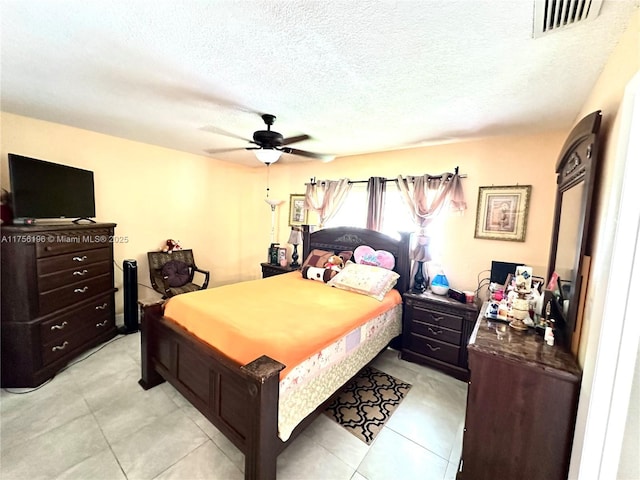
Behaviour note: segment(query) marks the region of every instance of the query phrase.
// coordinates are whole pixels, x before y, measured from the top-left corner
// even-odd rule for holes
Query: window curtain
[[[368,198],[367,219],[366,229],[381,231],[383,224],[383,211],[386,188],[386,179],[382,177],[370,177],[367,183],[367,194]]]
[[[345,178],[338,180],[325,180],[314,183],[307,184],[305,195],[305,208],[317,212],[319,219],[319,228],[322,228],[327,220],[333,216],[344,202],[351,187],[349,180]]]
[[[424,264],[432,259],[429,249],[430,239],[428,226],[440,215],[446,211],[456,211],[461,212],[466,209],[466,204],[459,174],[445,173],[439,176],[423,175],[424,176],[404,178],[398,175],[397,181],[402,197],[409,208],[416,226],[410,254],[414,264],[412,268],[411,281],[412,286],[416,270],[421,264],[424,269]],[[424,277],[429,276],[423,271]]]

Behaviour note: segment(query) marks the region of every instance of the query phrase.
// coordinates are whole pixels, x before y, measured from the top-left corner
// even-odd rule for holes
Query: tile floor
[[[91,480],[177,479],[181,480],[210,479],[243,480],[244,456],[167,383],[146,391],[139,387],[139,333],[117,337],[59,374],[43,387],[29,393],[15,394],[3,389],[0,394],[0,440],[1,450],[0,477],[4,480],[68,479]],[[400,360],[396,351],[386,350],[373,362],[375,367],[412,384],[412,389],[370,447],[366,445],[325,416],[321,416],[281,454],[278,460],[278,479],[322,479],[369,480],[398,479],[443,480],[454,479],[460,454],[466,397],[466,384],[433,370]],[[23,392],[27,389],[8,389],[14,392]]]

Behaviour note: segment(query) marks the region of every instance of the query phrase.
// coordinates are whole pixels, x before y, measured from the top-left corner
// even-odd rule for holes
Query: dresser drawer
[[[43,343],[41,353],[43,367],[65,356],[81,347],[92,339],[100,336],[115,328],[114,318],[107,318],[100,321],[97,319],[92,321],[86,326],[77,330],[70,331],[66,334],[49,343]]]
[[[460,332],[464,321],[463,316],[448,313],[444,313],[436,310],[426,309],[418,304],[412,308],[412,320],[418,320],[433,325],[443,327]]]
[[[42,241],[36,243],[36,256],[39,258],[57,255],[64,253],[72,253],[78,251],[100,248],[110,246],[111,237],[113,234],[111,229],[84,229],[83,230],[67,231],[58,231],[47,234]]]
[[[69,284],[87,280],[100,275],[109,274],[111,270],[111,263],[107,261],[83,265],[74,268],[45,275],[41,275],[38,279],[39,291],[43,292],[64,286]]]
[[[461,331],[453,330],[440,326],[413,320],[411,324],[411,332],[419,334],[429,338],[431,338],[456,345],[460,345],[461,335]]]
[[[40,336],[42,344],[47,344],[55,341],[96,322],[100,322],[113,317],[113,300],[111,294],[107,294],[98,297],[78,308],[64,314],[52,316],[51,318],[43,321],[40,325]]]
[[[460,347],[412,333],[409,337],[409,342],[408,349],[416,353],[452,364],[457,364],[460,351]]]
[[[81,271],[88,264],[104,261],[111,262],[111,250],[108,246],[89,250],[80,250],[51,257],[42,258],[37,261],[38,276],[47,275],[60,272],[61,270],[78,269]]]
[[[45,315],[61,308],[90,298],[101,293],[107,293],[113,291],[113,282],[111,274],[106,274],[90,279],[45,292],[39,294],[39,309],[40,315]]]

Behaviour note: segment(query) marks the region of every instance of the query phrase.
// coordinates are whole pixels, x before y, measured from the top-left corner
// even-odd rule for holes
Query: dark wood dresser
[[[262,273],[262,277],[265,278],[273,276],[291,272],[299,269],[299,267],[293,268],[289,266],[283,267],[279,265],[275,265],[270,263],[261,263]]]
[[[478,309],[475,304],[464,304],[445,296],[437,295],[427,291],[421,294],[410,292],[404,294],[404,305],[402,343],[402,358],[409,361],[431,366],[462,380],[468,380],[469,372],[467,364],[467,350],[466,345],[478,315]]]
[[[115,317],[113,255],[114,223],[76,225],[72,224],[21,226],[2,226],[1,231],[1,378],[3,387],[35,387],[51,377],[78,354],[116,335]]]
[[[572,355],[560,346],[548,346],[534,330],[522,332],[514,330],[505,323],[488,320],[484,317],[485,304],[482,309],[468,346],[470,375],[462,455],[457,478],[467,480],[500,479],[567,480],[581,377],[581,371]]]

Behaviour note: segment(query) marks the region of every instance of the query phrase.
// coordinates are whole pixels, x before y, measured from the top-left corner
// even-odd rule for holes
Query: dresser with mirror
[[[598,138],[601,115],[598,110],[582,119],[573,129],[562,150],[557,163],[557,189],[552,241],[549,259],[549,279],[556,273],[558,280],[555,288],[545,292],[545,303],[556,327],[558,341],[549,346],[532,328],[522,332],[512,329],[508,324],[487,319],[484,314],[487,304],[483,306],[469,341],[468,356],[470,375],[462,452],[457,475],[458,480],[487,480],[519,478],[530,480],[565,480],[568,474],[582,373],[576,359],[591,250],[591,227],[592,205],[596,190]]]

